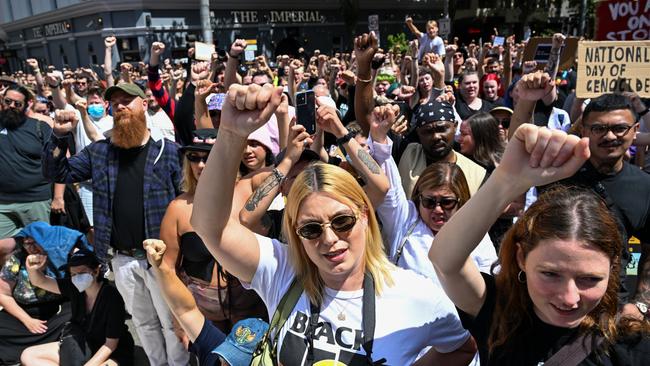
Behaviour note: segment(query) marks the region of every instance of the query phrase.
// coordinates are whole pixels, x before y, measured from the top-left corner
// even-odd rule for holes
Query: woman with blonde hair
[[[205,166],[205,162],[217,136],[217,129],[199,129],[194,132],[193,142],[181,148],[184,158],[182,187],[183,193],[170,203],[161,224],[160,236],[167,246],[164,260],[191,292],[201,313],[224,333],[228,333],[237,321],[251,317],[266,317],[263,303],[254,292],[244,289],[236,278],[225,271],[219,262],[215,261],[190,223],[194,202],[196,187]],[[175,323],[176,332],[182,340],[187,341],[186,336]]]
[[[290,309],[287,320],[277,332],[277,361],[285,366],[311,364],[327,360],[349,365],[381,364],[402,365],[413,364],[422,348],[433,346],[437,351],[434,362],[447,365],[466,364],[473,358],[474,348],[470,336],[461,326],[455,310],[443,292],[426,279],[393,266],[383,254],[379,227],[373,212],[374,205],[351,175],[340,168],[319,163],[311,165],[296,178],[288,195],[284,221],[288,245],[254,234],[238,222],[230,213],[238,163],[248,135],[265,123],[280,102],[282,89],[266,85],[262,87],[233,85],[229,91],[217,142],[211,154],[198,187],[192,223],[213,255],[225,268],[257,291],[266,304],[269,314],[273,314],[281,300],[295,281],[304,291]],[[379,167],[345,130],[334,125],[336,114],[332,108],[319,107],[316,118],[323,129],[333,131],[364,179],[377,181],[373,186],[387,188],[387,182]],[[275,178],[271,185],[280,184],[284,177],[279,171],[273,171]]]
[[[447,293],[467,318],[466,324],[478,343],[484,365],[563,365],[649,365],[649,326],[646,320],[618,319],[617,308],[618,278],[622,240],[618,234],[616,221],[603,201],[591,191],[574,188],[562,188],[545,193],[506,234],[499,254],[500,272],[495,275],[480,273],[468,255],[509,202],[532,186],[541,186],[573,175],[589,157],[588,140],[524,123],[518,128],[509,142],[501,163],[482,187],[436,236],[429,255]]]

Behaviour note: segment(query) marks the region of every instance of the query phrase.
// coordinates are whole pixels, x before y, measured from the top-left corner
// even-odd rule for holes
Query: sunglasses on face
[[[355,226],[357,219],[356,215],[350,214],[342,214],[335,217],[328,222],[323,223],[315,222],[309,222],[296,229],[296,234],[303,239],[310,240],[318,239],[323,233],[327,226],[331,227],[336,233],[344,233],[350,231]]]
[[[432,197],[421,196],[420,197],[420,202],[423,207],[427,209],[435,209],[439,205],[444,210],[452,210],[458,205],[459,199],[454,197],[438,197],[440,198]]]
[[[606,134],[610,131],[617,137],[623,137],[628,133],[630,129],[634,127],[637,124],[628,125],[623,123],[623,124],[606,125],[604,124],[594,124],[589,127],[592,134],[600,137]]]
[[[186,156],[189,161],[193,163],[199,163],[201,162],[206,163],[208,158],[208,156],[203,156],[195,154],[187,154]]]
[[[509,128],[509,127],[511,120],[510,118],[503,118],[501,119],[495,118],[499,123],[502,127],[506,129]]]
[[[5,97],[3,100],[4,104],[7,106],[12,106],[12,105],[19,109],[24,107],[24,102],[20,101],[14,100],[10,98]]]

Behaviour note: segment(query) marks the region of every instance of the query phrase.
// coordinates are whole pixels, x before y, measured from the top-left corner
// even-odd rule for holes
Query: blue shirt
[[[428,53],[434,53],[439,55],[441,59],[445,56],[445,46],[443,40],[438,36],[434,37],[433,39],[429,37],[427,33],[422,33],[422,35],[419,39],[419,45],[418,60],[422,60],[423,56]]]
[[[72,157],[66,159],[67,140],[53,135],[43,149],[43,175],[48,179],[57,183],[67,183],[82,182],[92,178],[94,225],[95,223],[95,250],[100,260],[105,261],[108,248],[110,244],[112,224],[112,210],[119,165],[119,149],[114,146],[109,139],[94,142]],[[159,238],[160,225],[169,202],[181,193],[180,184],[182,177],[181,161],[177,143],[162,139],[150,145],[146,160],[144,175],[144,213],[146,238]]]

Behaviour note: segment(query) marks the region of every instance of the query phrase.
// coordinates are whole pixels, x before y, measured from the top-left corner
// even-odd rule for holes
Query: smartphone
[[[495,36],[494,38],[493,45],[496,46],[502,46],[504,45],[505,37],[501,36]]]
[[[306,128],[306,132],[311,135],[315,134],[316,130],[315,111],[315,96],[314,92],[310,90],[310,91],[301,92],[296,94],[296,115],[298,124],[302,125]]]

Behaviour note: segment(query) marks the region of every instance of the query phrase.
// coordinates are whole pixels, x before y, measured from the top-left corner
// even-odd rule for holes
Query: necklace
[[[339,311],[338,316],[337,314],[337,319],[341,321],[345,321],[346,319],[345,311],[348,305],[349,305],[349,301],[346,301],[344,306],[342,307],[341,307],[337,304],[335,304]],[[334,304],[334,303],[336,299],[334,296],[332,303]]]

